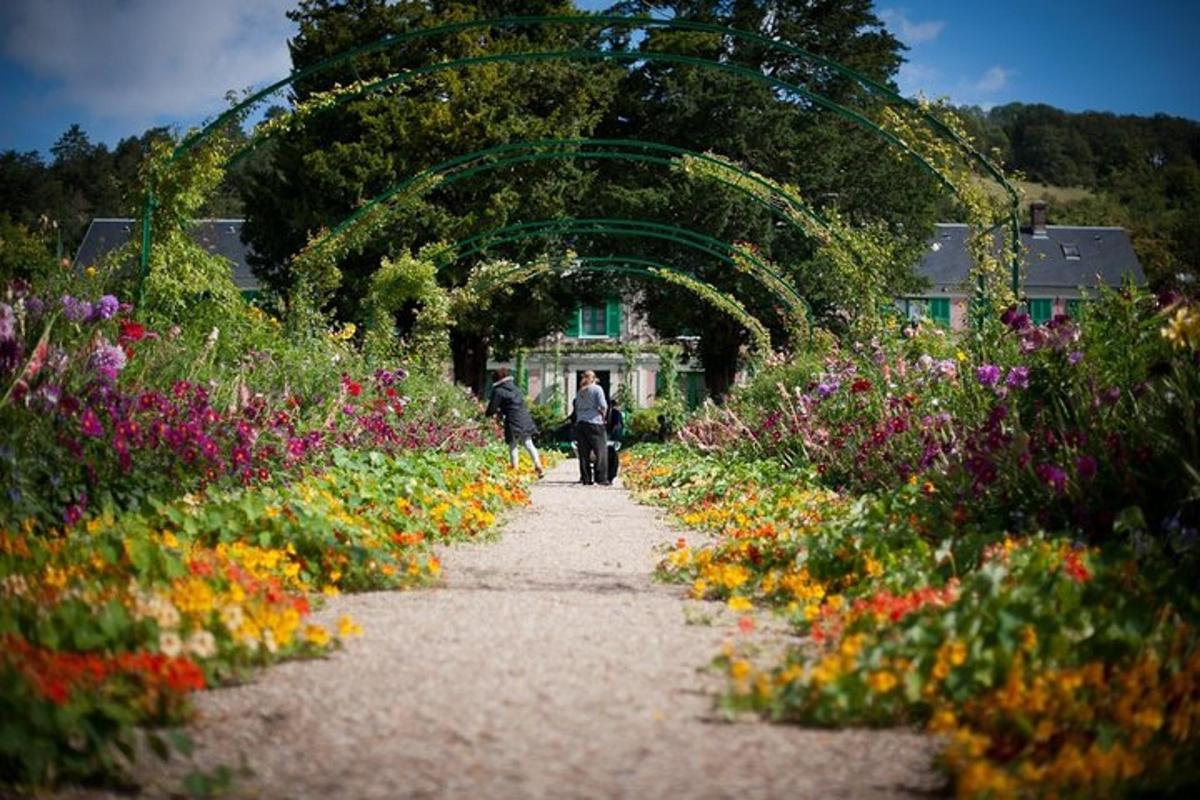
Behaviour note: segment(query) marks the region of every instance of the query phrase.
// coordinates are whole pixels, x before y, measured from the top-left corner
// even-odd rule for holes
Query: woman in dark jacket
[[[493,392],[485,413],[487,417],[498,416],[502,418],[506,443],[509,447],[511,464],[514,469],[519,465],[519,446],[523,445],[531,456],[535,470],[540,478],[544,474],[539,454],[532,440],[536,427],[519,389],[515,384],[507,368],[502,367],[493,372]]]

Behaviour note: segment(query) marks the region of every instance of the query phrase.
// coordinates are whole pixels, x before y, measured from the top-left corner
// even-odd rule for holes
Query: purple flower
[[[984,364],[976,369],[976,377],[981,386],[990,387],[996,385],[1001,376],[1001,371],[998,366],[991,364]]]
[[[1101,393],[1099,399],[1102,404],[1107,405],[1115,405],[1120,399],[1121,395],[1121,391],[1119,387],[1114,386],[1108,388]]]
[[[21,366],[23,362],[24,351],[21,343],[14,338],[0,338],[0,377],[17,371]]]
[[[15,316],[11,306],[4,303],[0,303],[0,339],[10,339],[15,337]]]
[[[1089,455],[1085,455],[1078,458],[1076,462],[1076,469],[1078,477],[1082,481],[1087,481],[1091,479],[1096,475],[1098,468],[1098,464],[1096,459]]]
[[[92,309],[91,304],[86,301],[77,299],[69,295],[65,295],[60,299],[64,308],[64,315],[68,321],[75,322],[82,322],[90,317],[92,313]]]
[[[817,394],[821,397],[827,397],[836,392],[839,387],[839,385],[837,381],[820,382],[816,388]]]
[[[1023,389],[1028,387],[1029,383],[1029,367],[1021,366],[1011,368],[1006,379],[1007,386],[1014,389]]]
[[[1015,331],[1019,331],[1028,327],[1030,323],[1030,318],[1028,314],[1021,312],[1015,307],[1010,307],[1001,315],[1001,322]]]
[[[937,370],[944,378],[952,379],[957,376],[957,364],[951,359],[945,359],[937,363]]]
[[[102,378],[108,380],[113,380],[116,376],[125,366],[127,362],[126,355],[121,348],[108,344],[101,344],[92,353],[89,360],[90,367]]]
[[[1057,466],[1052,464],[1041,464],[1036,467],[1035,471],[1039,478],[1048,486],[1060,494],[1065,491],[1067,477],[1065,472]]]
[[[112,295],[104,295],[93,305],[89,317],[89,321],[94,322],[111,319],[119,311],[120,304],[116,297]]]
[[[39,298],[35,297],[31,297],[25,300],[25,303],[27,311],[30,317],[38,317],[44,312],[44,302]]]
[[[1073,366],[1078,365],[1082,360],[1084,356],[1082,352],[1078,351],[1072,351],[1068,356],[1068,363]]]

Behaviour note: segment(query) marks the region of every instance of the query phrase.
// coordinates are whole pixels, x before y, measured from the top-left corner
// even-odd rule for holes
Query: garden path
[[[677,538],[654,509],[638,506],[623,489],[578,486],[575,461],[566,461],[532,489],[532,506],[514,514],[499,541],[443,549],[446,585],[438,590],[363,594],[336,598],[317,618],[328,622],[347,612],[363,624],[367,634],[326,659],[285,663],[262,672],[246,685],[204,692],[197,699],[199,718],[191,727],[197,753],[164,765],[142,759],[139,768],[153,795],[178,789],[181,776],[194,768],[237,763],[244,755],[254,773],[234,783],[234,796],[273,798],[438,798],[889,797],[936,792],[942,783],[931,767],[932,741],[907,731],[822,731],[752,722],[726,724],[713,712],[712,698],[724,679],[700,670],[736,632],[734,621],[719,604],[687,604],[678,588],[654,583],[655,545]],[[685,622],[686,606],[712,623]]]

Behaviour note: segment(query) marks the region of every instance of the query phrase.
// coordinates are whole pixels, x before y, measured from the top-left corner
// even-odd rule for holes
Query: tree
[[[893,158],[885,144],[801,97],[786,97],[763,84],[713,70],[650,60],[629,71],[603,132],[607,137],[644,139],[722,155],[780,181],[794,184],[812,204],[837,208],[853,222],[886,221],[914,254],[932,227],[940,207],[939,192],[930,177]],[[614,13],[655,14],[734,27],[782,39],[852,67],[877,80],[890,84],[901,62],[901,45],[882,25],[866,0],[847,2],[768,2],[764,0],[632,0],[614,5]],[[816,255],[813,243],[735,193],[695,184],[682,176],[616,168],[605,171],[599,201],[608,210],[691,228],[727,242],[752,241],[767,259],[785,267],[806,264]],[[655,29],[636,44],[643,51],[659,50],[733,63],[798,84],[854,107],[871,101],[857,84],[801,59],[720,35]],[[698,333],[709,394],[723,396],[732,380],[743,332],[683,300],[674,288],[647,288],[644,305],[654,327],[667,334]],[[663,261],[698,272],[703,279],[742,298],[769,318],[774,299],[723,263],[666,244],[637,243]],[[801,292],[816,298],[821,286],[806,283],[817,272],[798,268],[791,273]],[[834,323],[837,309],[817,302],[817,311]],[[613,35],[612,46],[630,45],[629,37]]]
[[[570,63],[546,62],[535,65],[497,64],[445,72],[410,81],[400,92],[362,97],[320,116],[278,142],[268,166],[256,172],[244,193],[247,215],[246,236],[260,256],[255,269],[267,283],[285,292],[292,283],[287,260],[304,245],[309,234],[336,223],[360,205],[403,179],[444,160],[492,145],[529,139],[577,137],[592,132],[608,105],[615,79],[612,70]],[[333,307],[342,319],[361,320],[363,290],[382,259],[439,240],[453,241],[515,221],[566,216],[588,189],[588,178],[578,166],[545,163],[489,174],[436,191],[421,202],[384,238],[342,262],[343,284]],[[407,2],[307,0],[289,14],[300,28],[290,45],[294,69],[301,69],[329,56],[393,33],[462,19],[572,12],[570,2]],[[482,29],[398,48],[358,59],[338,72],[316,75],[295,88],[293,100],[297,104],[337,84],[383,77],[415,65],[505,50],[583,47],[589,34],[578,29],[549,27],[505,30]],[[499,333],[531,343],[562,323],[568,313],[563,292],[548,291],[546,282],[534,282],[523,303],[497,307],[480,320],[460,321],[454,336],[455,375],[466,385],[481,386],[490,342]],[[491,253],[519,259],[541,251],[535,243]],[[459,264],[441,277],[444,281],[460,284],[471,264]]]

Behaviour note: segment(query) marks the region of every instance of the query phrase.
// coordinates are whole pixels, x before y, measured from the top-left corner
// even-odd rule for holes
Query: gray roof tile
[[[1116,227],[1060,226],[1050,225],[1046,237],[1034,237],[1028,228],[1020,232],[1024,255],[1024,287],[1031,297],[1040,290],[1069,289],[1102,285],[1119,286],[1128,274],[1137,285],[1146,285],[1146,278],[1134,251],[1127,230]],[[967,286],[971,263],[966,247],[967,225],[939,222],[926,252],[917,266],[917,273],[929,279],[936,289],[954,289]],[[1080,256],[1076,259],[1068,258],[1066,245],[1074,246]]]
[[[244,219],[203,219],[196,221],[193,230],[194,237],[208,252],[225,257],[232,265],[234,282],[241,290],[253,290],[259,288],[259,282],[246,260],[251,248],[242,241],[241,234]],[[97,218],[92,221],[76,254],[74,264],[77,269],[94,264],[112,250],[126,243],[133,234],[135,220],[115,218]]]

